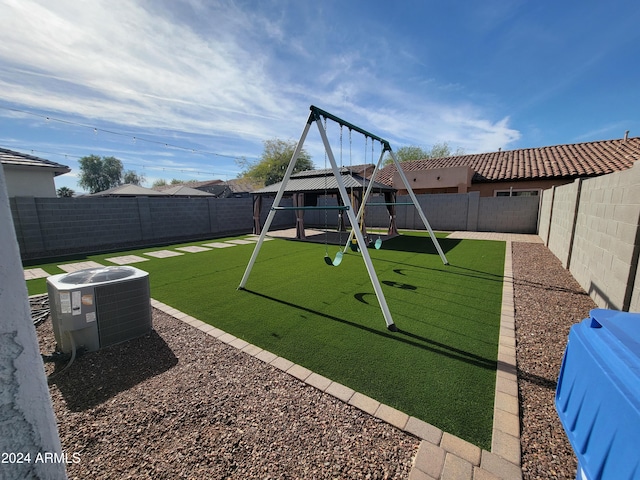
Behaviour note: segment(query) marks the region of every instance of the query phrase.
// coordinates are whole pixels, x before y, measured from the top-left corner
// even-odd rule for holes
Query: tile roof
[[[631,138],[601,141],[485,153],[403,162],[402,167],[405,172],[418,171],[427,169],[460,166],[468,166],[475,171],[471,183],[476,183],[544,179],[586,177],[606,174],[630,168],[636,160],[640,159],[640,136]],[[396,169],[392,163],[378,172],[376,180],[391,186]]]
[[[70,167],[34,156],[2,148],[0,148],[0,163],[7,165],[30,167],[47,168],[53,170],[55,176],[60,175],[71,171]]]

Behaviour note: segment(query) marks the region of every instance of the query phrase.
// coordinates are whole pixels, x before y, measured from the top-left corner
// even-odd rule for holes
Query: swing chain
[[[324,179],[324,198],[325,208],[327,205],[328,186],[327,179],[327,174],[328,176],[327,167],[327,152],[325,148],[324,157],[324,168],[325,172]],[[328,211],[325,209],[324,213],[325,219],[324,223],[325,227],[325,258],[329,258],[328,243],[328,233],[327,229],[328,225]],[[327,116],[323,117],[324,121],[324,129],[326,135],[327,129]]]

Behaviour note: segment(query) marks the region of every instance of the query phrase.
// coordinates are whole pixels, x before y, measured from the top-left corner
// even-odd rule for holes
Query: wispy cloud
[[[347,120],[354,121],[399,144],[425,144],[447,141],[470,152],[496,149],[516,140],[520,134],[510,126],[508,117],[493,119],[479,106],[441,99],[429,87],[440,88],[431,78],[427,86],[418,77],[398,83],[400,60],[418,65],[421,59],[404,44],[398,59],[388,40],[369,35],[351,42],[332,42],[331,33],[321,32],[330,22],[316,22],[317,12],[303,6],[277,10],[241,9],[233,2],[209,2],[194,0],[181,2],[151,3],[116,0],[87,2],[22,0],[6,2],[0,20],[0,99],[11,104],[137,128],[183,132],[219,140],[223,138],[246,142],[244,153],[260,151],[262,140],[273,137],[297,138],[310,103],[345,114]],[[243,155],[242,148],[233,153]],[[311,149],[318,152],[317,143]]]

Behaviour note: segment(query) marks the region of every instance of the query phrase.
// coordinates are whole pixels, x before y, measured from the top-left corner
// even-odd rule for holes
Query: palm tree
[[[56,192],[58,197],[72,197],[75,195],[75,191],[67,187],[59,187]]]

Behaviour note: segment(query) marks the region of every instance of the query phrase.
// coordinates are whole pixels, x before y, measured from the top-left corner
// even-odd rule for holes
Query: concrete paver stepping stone
[[[68,264],[58,265],[59,268],[66,272],[70,273],[85,269],[94,268],[99,268],[105,266],[101,264],[93,261],[87,261],[85,262],[80,262]]]
[[[41,268],[33,268],[31,269],[25,269],[24,272],[24,278],[25,280],[29,280],[47,277],[51,275]]]
[[[159,250],[161,251],[145,252],[144,255],[146,255],[151,256],[157,258],[167,258],[171,257],[184,255],[184,253],[172,251],[170,250]]]
[[[204,244],[204,246],[215,248],[226,248],[236,246],[236,245],[228,243],[220,242],[216,242],[212,243]]]
[[[124,265],[141,262],[148,261],[149,259],[135,255],[126,255],[122,256],[107,258],[106,260],[113,263],[120,265]]]
[[[248,240],[242,239],[235,239],[233,240],[228,240],[224,243],[228,243],[240,245],[255,244],[255,241]]]
[[[211,250],[208,248],[197,246],[187,246],[185,247],[177,247],[176,250],[178,250],[190,253],[195,253],[207,251]]]
[[[259,240],[259,235],[253,235],[253,234],[247,237],[246,236],[246,240],[249,240],[253,242],[258,242]],[[268,241],[273,240],[273,238],[268,236],[266,236],[263,241]]]

